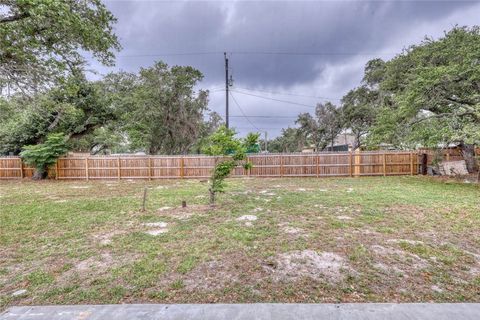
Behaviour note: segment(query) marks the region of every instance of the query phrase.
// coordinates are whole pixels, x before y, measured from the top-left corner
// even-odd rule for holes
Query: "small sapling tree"
[[[48,135],[45,143],[34,145],[29,145],[25,146],[20,154],[23,159],[27,164],[35,167],[35,172],[32,178],[35,179],[42,179],[46,178],[48,172],[48,168],[56,162],[59,157],[67,153],[68,149],[65,137],[61,132]]]
[[[241,139],[235,138],[235,131],[222,126],[209,137],[207,144],[203,150],[204,153],[215,157],[215,165],[210,178],[210,185],[209,189],[210,201],[210,205],[215,205],[216,194],[220,192],[224,192],[225,184],[225,180],[230,174],[233,169],[246,158],[247,151],[255,149],[255,145],[257,145],[259,134],[257,133],[249,133],[245,139]],[[247,162],[243,165],[246,170],[251,169],[251,164]]]

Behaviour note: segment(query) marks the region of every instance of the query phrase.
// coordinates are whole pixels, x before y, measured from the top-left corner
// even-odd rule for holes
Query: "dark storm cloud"
[[[327,55],[293,55],[231,54],[232,68],[239,81],[255,85],[262,85],[266,82],[275,85],[287,85],[309,81],[315,78],[325,65],[348,60],[351,54],[381,54],[385,40],[396,35],[406,25],[427,20],[438,19],[473,3],[433,2],[302,2],[244,2],[228,4],[223,2],[122,2],[107,2],[109,7],[119,19],[117,30],[125,50],[118,57],[118,66],[128,69],[151,63],[152,59],[162,59],[174,64],[192,64],[206,73],[208,81],[218,81],[223,78],[222,55],[155,56],[155,54],[168,53],[224,52],[323,53]],[[145,57],[139,57],[134,55],[153,55]]]
[[[236,84],[241,87],[301,92],[307,95],[316,95],[338,98],[360,81],[364,64],[370,59],[376,57],[390,58],[404,47],[421,40],[424,35],[437,35],[456,24],[464,25],[463,16],[474,11],[478,18],[479,4],[474,2],[445,1],[437,2],[427,1],[377,2],[355,1],[295,2],[206,2],[106,1],[107,5],[118,19],[116,30],[124,49],[118,55],[116,68],[136,72],[140,66],[150,66],[156,60],[163,60],[169,64],[192,65],[205,74],[204,87],[220,87],[224,78],[222,51],[232,52],[230,59],[232,71]],[[308,110],[243,95],[236,93],[237,100],[247,114],[278,113],[289,115]],[[282,127],[293,123],[289,120],[269,119],[252,119],[257,127]],[[211,95],[211,108],[220,111],[224,100],[219,92]],[[287,98],[314,106],[319,99]],[[236,118],[239,127],[252,127],[248,121]],[[161,55],[167,53],[185,53],[189,55]]]

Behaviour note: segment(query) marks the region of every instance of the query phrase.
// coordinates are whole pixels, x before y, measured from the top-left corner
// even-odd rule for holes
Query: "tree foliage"
[[[378,112],[378,91],[370,89],[364,85],[348,92],[342,99],[341,115],[344,129],[349,129],[355,138],[354,144],[352,146],[354,150],[361,147],[375,120]]]
[[[7,99],[0,99],[0,153],[6,154],[10,153],[18,154],[24,145],[42,143],[49,133],[63,132],[67,135],[69,146],[76,151],[96,153],[144,151],[151,154],[183,154],[189,152],[199,153],[206,142],[206,138],[219,127],[222,121],[218,114],[212,112],[208,114],[207,102],[208,92],[201,90],[197,93],[194,88],[202,77],[198,71],[189,67],[169,67],[161,62],[152,67],[141,71],[140,75],[122,72],[109,74],[101,80],[93,82],[86,80],[84,76],[71,77],[47,91],[28,96],[20,94],[15,95]]]
[[[23,150],[20,155],[27,164],[35,167],[34,179],[41,179],[46,177],[47,173],[48,167],[54,164],[60,156],[67,154],[68,148],[66,143],[65,136],[61,133],[53,133],[49,134],[45,142],[40,144],[24,146]]]
[[[0,118],[0,153],[8,154],[9,153],[18,154],[24,145],[30,145],[44,142],[49,133],[63,132],[67,136],[70,144],[78,150],[89,150],[94,146],[86,144],[84,138],[95,133],[95,131],[105,127],[118,118],[118,114],[109,96],[100,83],[89,82],[83,77],[71,77],[60,86],[56,86],[45,93],[38,93],[32,96],[17,95],[8,100],[0,100],[0,112],[6,116]]]
[[[336,137],[341,132],[343,127],[340,109],[328,101],[326,104],[318,104],[315,111],[315,117],[308,113],[300,114],[296,122],[299,126],[299,132],[304,136],[306,141],[314,145],[317,150],[324,150],[329,145],[333,145]]]
[[[133,147],[146,150],[149,154],[182,154],[188,152],[195,144],[205,130],[204,123],[204,114],[208,109],[208,92],[201,90],[197,92],[193,89],[203,77],[201,72],[191,67],[175,66],[171,68],[163,62],[156,62],[153,67],[142,69],[136,79],[131,98],[127,96],[130,102],[129,109],[125,114],[126,120],[126,127]]]
[[[215,165],[210,178],[210,185],[209,189],[210,199],[210,204],[213,205],[216,199],[216,194],[220,192],[224,192],[225,184],[225,180],[230,174],[233,169],[242,161],[246,158],[247,151],[253,148],[258,142],[260,134],[256,133],[249,133],[245,139],[234,138],[236,134],[234,130],[222,126],[209,137],[207,145],[205,146],[203,150],[205,154],[215,157]],[[244,163],[244,169],[251,169],[251,163]]]
[[[421,44],[412,46],[393,59],[382,64],[378,89],[383,98],[380,113],[376,120],[370,139],[371,143],[388,142],[395,145],[436,147],[456,142],[463,146],[469,170],[473,170],[474,162],[472,151],[472,145],[480,142],[480,62],[478,53],[480,52],[480,27],[456,27],[437,40],[426,38]]]
[[[120,46],[117,38],[113,32],[113,24],[117,21],[114,17],[99,0],[66,0],[62,1],[42,0],[5,0],[1,2],[0,25],[0,88],[9,85],[15,89],[28,90],[44,86],[73,73],[80,69],[85,62],[81,52],[87,52],[103,64],[112,65],[114,61],[114,50],[118,50]]]
[[[280,153],[284,152],[287,153],[294,152],[298,152],[302,150],[305,144],[305,139],[303,134],[296,128],[290,128],[282,129],[281,135],[273,139],[268,142],[268,151],[271,152]]]

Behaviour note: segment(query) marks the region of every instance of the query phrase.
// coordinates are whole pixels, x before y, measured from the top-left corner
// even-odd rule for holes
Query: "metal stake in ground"
[[[147,193],[147,187],[145,187],[144,190],[143,195],[142,208],[142,212],[145,212],[146,201]]]

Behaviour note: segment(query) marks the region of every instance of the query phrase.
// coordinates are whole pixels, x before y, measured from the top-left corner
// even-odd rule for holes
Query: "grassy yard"
[[[23,182],[0,182],[0,309],[18,304],[57,304],[159,302],[165,303],[228,302],[335,302],[480,301],[480,188],[472,184],[439,181],[421,177],[380,177],[376,178],[302,179],[232,179],[228,181],[228,192],[220,196],[217,208],[207,207],[207,183],[196,180],[81,182]],[[140,212],[143,190],[146,185],[148,189],[147,211]],[[189,204],[185,210],[178,207],[183,199]]]

